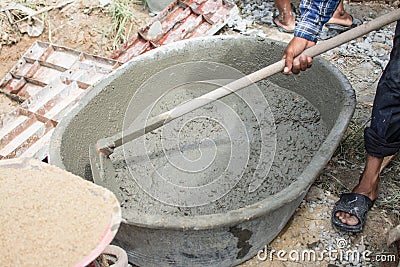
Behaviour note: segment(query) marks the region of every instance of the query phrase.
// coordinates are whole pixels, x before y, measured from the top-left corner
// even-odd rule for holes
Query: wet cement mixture
[[[261,101],[255,107],[244,101],[245,97],[227,96],[223,102],[232,105],[227,106],[216,102],[195,111],[165,126],[114,151],[112,158],[116,172],[112,182],[118,184],[120,191],[115,193],[122,204],[124,217],[128,220],[139,213],[183,216],[206,215],[234,210],[257,202],[280,191],[297,179],[325,138],[327,131],[318,111],[302,96],[266,81],[260,81],[258,85],[268,104]],[[199,92],[187,90],[185,94],[170,93],[166,95],[152,111],[155,115],[184,100],[198,96]]]

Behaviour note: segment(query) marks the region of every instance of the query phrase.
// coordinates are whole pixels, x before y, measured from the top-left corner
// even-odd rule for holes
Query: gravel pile
[[[339,47],[325,53],[325,55],[329,56],[336,55],[344,57],[356,57],[376,64],[383,70],[388,63],[394,35],[394,28],[393,24],[383,28],[372,32],[367,35],[356,40],[351,41]],[[344,62],[344,58],[337,58],[336,63],[339,65]]]
[[[273,25],[273,18],[275,13],[276,15],[276,10],[274,6],[274,2],[273,1],[251,0],[246,0],[242,1],[238,1],[238,5],[241,10],[242,14],[247,20],[254,21],[271,25],[272,23]]]

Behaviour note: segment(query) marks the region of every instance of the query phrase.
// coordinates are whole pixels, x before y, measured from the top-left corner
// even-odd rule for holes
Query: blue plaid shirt
[[[323,26],[331,17],[339,4],[340,0],[301,0],[300,8],[301,16],[301,20],[297,24],[295,29],[294,36],[300,37],[317,43],[318,38],[317,38]]]

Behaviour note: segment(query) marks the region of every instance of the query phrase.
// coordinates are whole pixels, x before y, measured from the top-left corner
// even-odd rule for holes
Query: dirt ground
[[[371,251],[373,255],[383,254],[388,255],[396,255],[396,261],[382,263],[375,261],[357,264],[346,261],[331,260],[311,261],[285,261],[274,258],[272,262],[268,259],[262,261],[256,257],[241,266],[347,266],[397,266],[399,249],[394,244],[390,247],[386,246],[387,231],[399,223],[398,205],[391,208],[385,203],[378,202],[369,214],[366,226],[362,233],[352,235],[335,233],[330,224],[330,211],[339,194],[352,188],[357,182],[363,162],[363,157],[357,155],[355,161],[344,160],[340,153],[330,162],[321,176],[312,187],[306,198],[296,212],[293,218],[275,240],[268,247],[268,251],[275,250],[286,250],[321,249],[336,245],[340,241],[345,241],[349,248],[355,248],[359,250],[367,249]],[[24,52],[36,41],[50,42],[100,56],[109,56],[114,49],[113,43],[115,36],[113,29],[115,18],[113,18],[110,5],[101,8],[98,0],[78,0],[60,9],[52,10],[39,15],[45,22],[45,30],[39,37],[33,38],[25,34],[11,33],[17,42],[10,45],[4,44],[0,47],[0,79],[4,77],[17,62]],[[140,1],[130,1],[129,7],[134,16],[130,30],[132,34],[150,18],[148,12]],[[384,8],[381,4],[366,7],[358,3],[350,5],[350,10],[358,15],[375,13],[379,15]],[[29,6],[35,10],[65,2],[60,0],[20,0],[16,2]],[[392,185],[386,181],[398,180],[398,169],[391,165],[382,176],[382,181],[381,191],[387,191]],[[357,107],[355,118],[365,118],[370,113],[371,105],[371,97],[367,97]],[[19,105],[0,93],[0,116],[9,112]],[[280,33],[274,28],[262,26],[268,37],[286,41],[290,40],[290,35]],[[350,58],[346,64],[338,66],[346,75],[350,75],[355,63]],[[353,86],[372,88],[371,84],[367,85],[353,84]],[[3,6],[14,1],[2,0]],[[223,33],[227,34],[231,31],[224,28]],[[359,98],[364,99],[362,93],[357,93]],[[374,89],[369,89],[369,96]]]

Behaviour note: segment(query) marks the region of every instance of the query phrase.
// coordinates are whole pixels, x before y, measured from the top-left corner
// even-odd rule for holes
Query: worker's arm
[[[288,74],[292,73],[297,74],[302,70],[305,70],[312,66],[312,58],[302,55],[297,59],[293,59],[307,48],[315,45],[318,39],[318,35],[321,31],[324,24],[330,19],[341,0],[302,0],[300,6],[301,16],[301,20],[297,23],[293,38],[285,49],[283,57],[286,59],[284,73]]]

